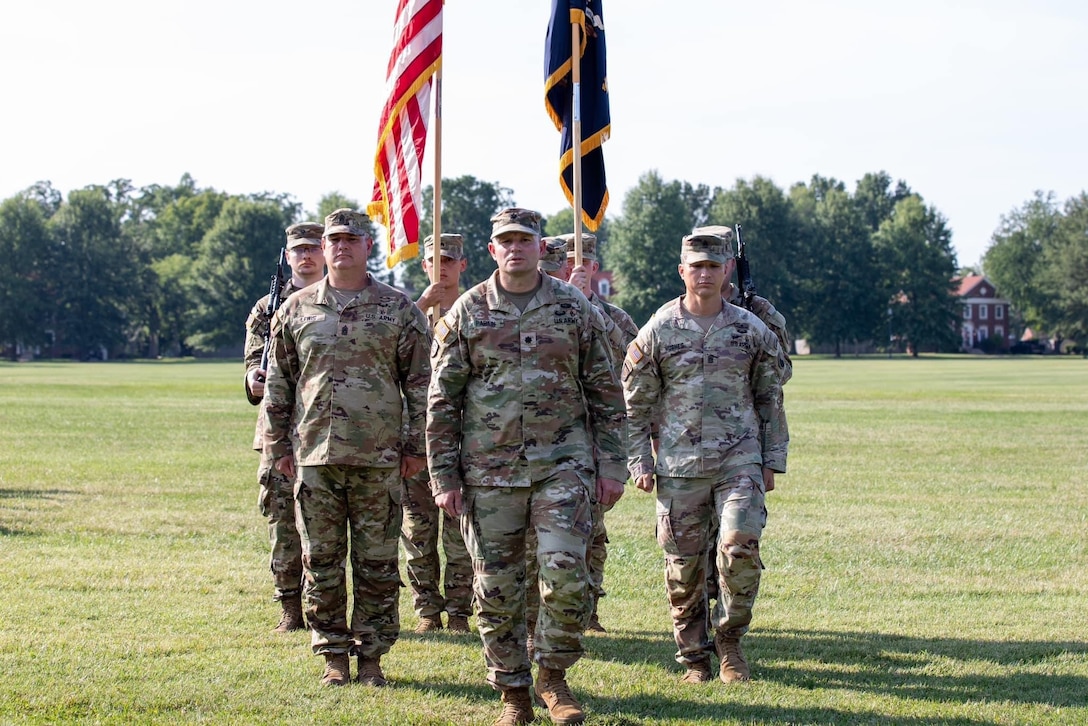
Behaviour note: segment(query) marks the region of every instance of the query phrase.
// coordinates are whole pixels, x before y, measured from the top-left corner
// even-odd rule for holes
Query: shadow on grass
[[[1062,656],[1088,656],[1088,643],[1071,641],[1008,641],[948,638],[921,638],[879,633],[787,630],[753,632],[751,651],[755,661],[762,659],[769,664],[755,667],[759,678],[798,688],[841,688],[895,696],[952,702],[1001,701],[1025,704],[1045,704],[1060,707],[1088,707],[1088,677],[1043,673],[1032,666]],[[780,660],[815,660],[830,667],[814,673],[772,663]],[[1007,672],[996,675],[979,673],[979,663],[998,667]]]
[[[47,489],[0,489],[0,499],[51,499],[58,496],[77,494],[78,492],[71,490]]]
[[[1088,642],[1008,641],[946,638],[920,638],[878,633],[792,630],[758,630],[744,640],[755,681],[809,691],[845,691],[913,701],[966,704],[1006,703],[1070,708],[1088,706],[1088,678],[1076,675],[1055,675],[1032,667],[1061,656],[1088,656]],[[622,725],[649,723],[660,718],[767,720],[813,723],[876,722],[892,724],[978,724],[991,722],[985,719],[955,718],[889,717],[887,713],[825,708],[797,708],[739,703],[712,704],[700,703],[708,693],[678,683],[683,669],[671,659],[676,648],[669,633],[637,632],[588,636],[585,641],[587,658],[655,667],[675,678],[676,698],[653,693],[627,698],[592,698],[585,694],[599,716],[592,723]],[[815,662],[811,667],[784,664],[799,661]],[[993,671],[996,665],[1004,674],[981,673],[982,669]],[[722,686],[715,681],[709,688]]]
[[[46,501],[65,496],[79,493],[72,490],[48,489],[10,489],[0,488],[0,501],[7,500],[41,500]],[[0,525],[0,536],[23,537],[41,535],[38,531],[28,529],[14,528]]]

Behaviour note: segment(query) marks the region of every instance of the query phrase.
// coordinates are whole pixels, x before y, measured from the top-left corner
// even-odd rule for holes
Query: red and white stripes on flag
[[[387,101],[382,110],[375,161],[375,184],[372,199],[367,208],[368,214],[387,228],[387,264],[390,268],[403,259],[409,259],[418,255],[421,208],[421,171],[428,126],[433,78],[441,63],[443,0],[399,0],[394,27],[394,44],[387,71]]]

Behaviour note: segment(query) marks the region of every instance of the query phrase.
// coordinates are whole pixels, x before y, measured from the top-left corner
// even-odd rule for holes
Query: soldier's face
[[[441,282],[458,283],[460,274],[467,268],[467,260],[463,258],[459,260],[457,260],[441,255],[440,278]],[[428,257],[424,257],[421,263],[423,268],[426,273],[429,280],[434,283],[433,267],[432,260]]]
[[[684,281],[686,292],[699,297],[707,297],[720,296],[722,287],[725,277],[725,266],[720,263],[706,260],[689,263],[681,263],[678,267],[679,273]]]
[[[365,269],[371,246],[371,241],[359,235],[344,233],[335,233],[323,239],[323,247],[325,262],[330,269],[346,271]]]
[[[524,274],[530,272],[535,273],[540,257],[545,251],[545,244],[538,236],[523,232],[514,231],[503,234],[491,241],[488,246],[489,251],[496,263],[500,272],[511,274]]]
[[[317,274],[321,269],[323,262],[320,244],[305,244],[294,247],[287,252],[287,261],[293,272],[300,277],[307,277]]]

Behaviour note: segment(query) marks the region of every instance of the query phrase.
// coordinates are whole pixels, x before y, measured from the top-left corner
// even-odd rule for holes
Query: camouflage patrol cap
[[[455,260],[461,260],[464,256],[464,240],[462,235],[451,233],[442,233],[440,244],[440,256]],[[434,240],[434,235],[428,235],[424,241],[424,255],[428,260],[433,256]]]
[[[705,234],[716,235],[722,239],[724,243],[727,257],[734,257],[732,241],[734,236],[734,232],[733,228],[723,225],[710,225],[708,226],[697,227],[692,230],[692,235]]]
[[[540,237],[540,228],[541,216],[537,211],[512,207],[503,209],[491,218],[493,226],[491,237],[494,239],[503,234],[510,232],[523,232]]]
[[[325,218],[324,236],[327,237],[333,234],[342,233],[369,237],[369,218],[365,213],[346,208],[342,208],[334,211]]]
[[[542,240],[546,246],[546,252],[541,257],[538,263],[538,269],[545,272],[554,272],[560,270],[564,265],[566,261],[566,253],[567,245],[562,239],[554,237],[547,237]]]
[[[324,230],[323,225],[317,223],[307,222],[290,225],[285,231],[287,239],[286,248],[290,250],[296,247],[306,245],[320,245]]]
[[[681,255],[681,262],[687,264],[702,261],[710,261],[725,265],[727,258],[725,241],[717,235],[709,234],[693,234],[686,235],[682,240]]]
[[[582,254],[583,258],[597,261],[598,259],[596,252],[597,239],[595,235],[588,233],[582,233]],[[572,232],[568,234],[561,235],[557,238],[564,241],[566,245],[566,256],[572,258],[575,256],[574,242],[575,236]]]

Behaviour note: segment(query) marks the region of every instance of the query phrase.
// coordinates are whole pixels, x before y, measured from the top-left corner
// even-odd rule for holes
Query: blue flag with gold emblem
[[[552,0],[552,11],[547,33],[545,53],[545,104],[550,117],[561,135],[560,183],[569,202],[573,205],[573,169],[574,161],[573,140],[572,23],[581,25],[581,47],[578,54],[580,73],[580,97],[582,192],[582,218],[589,230],[596,230],[603,220],[609,199],[606,182],[602,145],[610,136],[610,116],[606,66],[605,28],[603,19],[602,0]]]

